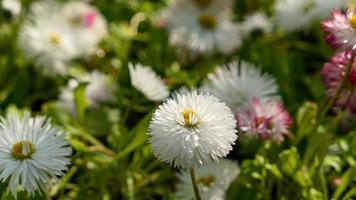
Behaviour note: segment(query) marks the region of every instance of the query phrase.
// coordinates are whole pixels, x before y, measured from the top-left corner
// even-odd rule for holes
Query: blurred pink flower
[[[323,29],[326,33],[325,40],[334,48],[339,48],[343,50],[356,50],[356,10],[352,8],[348,8],[345,14],[339,11],[335,9],[332,13],[331,17],[322,21],[321,24]]]
[[[91,28],[94,24],[96,19],[97,13],[94,11],[88,11],[88,12],[83,14],[82,19],[83,25],[88,28]]]
[[[292,119],[288,112],[284,110],[282,103],[279,101],[273,100],[261,101],[257,98],[253,98],[250,103],[250,108],[249,108],[237,113],[237,119],[238,127],[243,131],[250,135],[256,136],[263,140],[267,140],[271,139],[277,142],[277,143],[281,143],[284,139],[284,135],[287,135],[289,131],[288,130],[292,123]]]
[[[329,62],[325,64],[322,70],[322,75],[327,89],[326,94],[330,97],[334,96],[338,89],[346,72],[349,63],[351,59],[351,52],[338,52],[335,56],[331,58]],[[335,106],[338,108],[344,108],[349,109],[352,113],[356,113],[356,62],[354,62],[352,68],[350,75],[347,78],[346,83],[344,87],[336,101]]]

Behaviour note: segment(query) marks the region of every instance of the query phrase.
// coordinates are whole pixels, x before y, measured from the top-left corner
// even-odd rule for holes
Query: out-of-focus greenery
[[[138,62],[150,66],[165,79],[171,90],[184,86],[192,87],[199,86],[201,80],[219,64],[223,64],[235,59],[243,59],[257,64],[262,70],[271,74],[277,79],[285,107],[294,117],[293,136],[280,145],[267,141],[248,140],[242,137],[238,141],[229,157],[239,162],[241,172],[228,191],[227,199],[286,199],[308,199],[312,200],[327,199],[356,199],[356,130],[354,125],[341,126],[340,122],[345,113],[334,114],[330,112],[325,120],[320,123],[318,116],[320,108],[326,101],[325,92],[320,76],[320,70],[324,62],[334,53],[323,40],[323,35],[318,22],[307,31],[288,33],[276,32],[267,36],[257,33],[244,40],[244,45],[229,56],[215,55],[211,57],[201,56],[193,60],[185,60],[178,56],[174,48],[169,46],[167,31],[155,26],[154,21],[159,12],[168,3],[163,0],[96,0],[92,2],[108,20],[110,34],[100,45],[100,51],[89,59],[73,61],[69,77],[47,77],[40,73],[31,63],[26,61],[17,46],[18,29],[24,17],[24,13],[31,1],[25,0],[23,14],[13,19],[9,13],[1,11],[0,16],[0,114],[4,115],[9,112],[19,112],[25,110],[52,117],[54,124],[62,126],[68,133],[68,139],[74,150],[71,167],[61,181],[48,191],[48,197],[55,199],[131,199],[174,199],[175,170],[154,158],[147,140],[146,130],[153,111],[158,105],[147,100],[131,86],[127,66],[129,62]],[[96,109],[88,108],[82,86],[75,91],[75,100],[77,108],[76,119],[56,104],[60,88],[66,84],[68,79],[80,72],[96,69],[114,76],[118,89],[114,103],[101,105]],[[241,20],[243,16],[261,8],[271,15],[273,0],[235,0],[235,20]],[[0,189],[3,199],[12,199],[3,191],[6,183],[2,183]]]

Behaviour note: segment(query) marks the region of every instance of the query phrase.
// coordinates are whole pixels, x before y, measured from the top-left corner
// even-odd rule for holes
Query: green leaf
[[[352,166],[346,171],[342,177],[342,179],[341,183],[337,188],[332,197],[333,200],[338,200],[350,184],[352,180],[356,175],[356,166]]]

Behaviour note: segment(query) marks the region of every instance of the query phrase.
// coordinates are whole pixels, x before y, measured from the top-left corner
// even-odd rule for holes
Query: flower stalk
[[[193,188],[196,199],[197,200],[201,200],[201,199],[197,183],[196,178],[195,171],[192,167],[190,170],[190,174]]]
[[[345,74],[335,94],[326,104],[320,113],[319,121],[321,122],[323,121],[326,114],[331,108],[334,105],[338,98],[344,88],[346,83],[347,83],[348,77],[349,77],[352,70],[353,64],[355,60],[356,54],[354,51],[351,57],[350,62],[347,67]]]

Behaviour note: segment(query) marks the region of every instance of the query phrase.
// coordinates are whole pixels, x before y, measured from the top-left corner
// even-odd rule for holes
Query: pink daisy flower
[[[353,8],[348,8],[346,12],[347,13],[343,13],[338,10],[334,10],[331,17],[321,22],[322,28],[326,33],[325,40],[334,48],[339,48],[343,50],[356,50],[356,10]]]
[[[351,52],[340,52],[333,56],[328,63],[324,64],[322,71],[322,75],[324,79],[324,82],[326,86],[326,94],[330,97],[334,96],[341,84],[342,80],[345,75],[348,65],[351,61]],[[349,77],[347,77],[346,83],[343,89],[337,99],[335,104],[335,108],[348,109],[353,113],[356,113],[356,62],[354,62]]]
[[[280,144],[284,140],[284,136],[290,132],[288,130],[292,123],[292,119],[288,112],[284,110],[282,103],[279,101],[272,100],[262,101],[256,98],[253,98],[250,103],[250,108],[249,108],[237,113],[237,119],[238,127],[249,135],[255,136],[263,140],[273,140]]]

